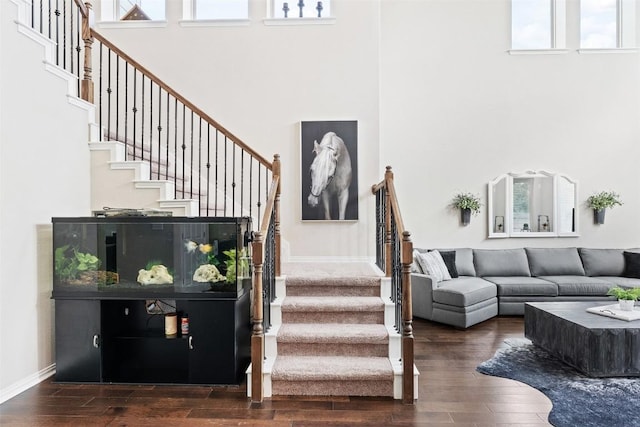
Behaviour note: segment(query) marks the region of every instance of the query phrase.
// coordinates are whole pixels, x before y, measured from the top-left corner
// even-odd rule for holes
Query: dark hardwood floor
[[[278,396],[253,405],[247,400],[245,386],[227,387],[128,385],[93,385],[57,384],[49,379],[0,405],[0,425],[5,426],[289,426],[489,426],[538,426],[549,425],[546,420],[552,404],[543,394],[526,385],[510,380],[486,376],[475,371],[476,366],[493,355],[506,337],[523,337],[523,317],[503,317],[490,320],[464,331],[418,319],[414,323],[416,364],[420,372],[419,399],[415,405],[404,405],[391,399],[346,397],[323,398]]]

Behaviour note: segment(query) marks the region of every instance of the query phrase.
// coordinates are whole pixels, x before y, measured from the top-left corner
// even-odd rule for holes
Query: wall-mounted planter
[[[467,208],[462,208],[461,210],[460,208],[461,217],[461,221],[462,225],[466,226],[470,223],[471,215],[471,209]]]
[[[605,218],[606,209],[594,209],[594,223],[599,225],[604,224]]]

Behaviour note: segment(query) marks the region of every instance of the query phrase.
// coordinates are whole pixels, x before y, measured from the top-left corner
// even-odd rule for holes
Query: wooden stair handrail
[[[87,6],[82,0],[74,0],[75,3],[79,9],[82,16],[86,18],[88,18],[89,14],[89,9],[87,9],[91,7],[91,5]]]

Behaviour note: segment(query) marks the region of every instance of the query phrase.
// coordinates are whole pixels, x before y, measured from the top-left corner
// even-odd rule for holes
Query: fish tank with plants
[[[54,294],[70,292],[120,292],[169,293],[176,292],[191,293],[217,292],[238,295],[251,287],[251,257],[250,250],[251,218],[167,217],[104,217],[53,218],[53,258]]]

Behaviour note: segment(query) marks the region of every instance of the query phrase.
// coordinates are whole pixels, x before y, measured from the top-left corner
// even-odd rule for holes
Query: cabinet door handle
[[[99,335],[95,334],[93,337],[93,347],[95,348],[99,348]]]
[[[192,336],[189,336],[188,345],[189,343],[189,349],[192,350],[193,350],[192,340]]]

